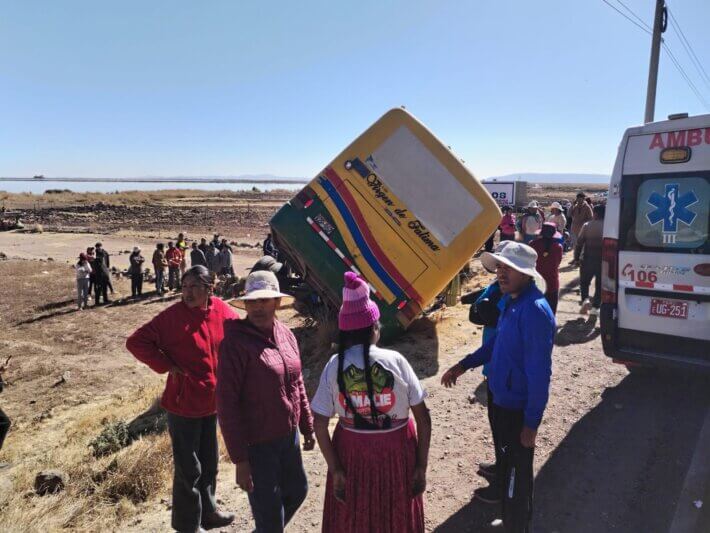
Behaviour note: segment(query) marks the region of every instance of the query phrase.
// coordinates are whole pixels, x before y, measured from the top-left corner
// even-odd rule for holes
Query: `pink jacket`
[[[502,218],[500,223],[501,233],[508,235],[514,235],[516,230],[516,220],[515,215],[511,213],[506,213]]]
[[[277,320],[274,326],[272,337],[268,338],[246,319],[229,320],[225,326],[225,336],[220,351],[217,385],[217,414],[223,437],[231,459],[235,463],[248,459],[248,446],[287,436],[298,427],[303,434],[313,433],[313,419],[302,376],[300,355],[296,339],[290,329]]]

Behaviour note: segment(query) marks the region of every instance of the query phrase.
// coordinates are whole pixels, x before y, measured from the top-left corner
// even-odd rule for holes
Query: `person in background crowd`
[[[515,240],[516,222],[516,218],[513,212],[513,208],[509,205],[502,206],[503,215],[500,224],[500,241]]]
[[[92,294],[95,283],[96,270],[95,258],[95,247],[87,247],[86,253],[88,261],[92,269],[92,271],[89,279],[90,279],[88,291],[89,295],[87,299],[92,300]]]
[[[181,287],[180,282],[180,267],[183,259],[181,251],[176,247],[172,241],[168,241],[168,251],[167,249],[165,256],[168,266],[168,286],[169,290],[180,290]]]
[[[207,267],[207,260],[205,255],[202,251],[198,246],[196,242],[192,242],[190,255],[191,259],[191,266],[201,265]]]
[[[218,251],[221,250],[221,244],[220,235],[217,233],[215,233],[211,242]]]
[[[551,357],[556,326],[554,315],[543,295],[545,281],[535,269],[537,255],[533,249],[521,243],[510,243],[499,253],[482,255],[481,262],[489,268],[495,268],[503,297],[500,303],[501,312],[495,336],[474,352],[446,371],[442,378],[442,384],[446,387],[454,386],[458,378],[468,370],[489,362],[492,366],[490,385],[494,399],[494,431],[499,450],[498,478],[501,482],[499,498],[502,502],[502,521],[506,532],[523,533],[530,530],[533,507],[533,461],[537,430],[541,422],[548,399],[551,374]]]
[[[96,256],[93,267],[95,275],[95,281],[94,285],[95,295],[95,300],[94,305],[97,306],[99,305],[102,296],[105,304],[110,302],[107,295],[107,290],[110,283],[110,256],[103,248],[101,242],[95,244]]]
[[[496,228],[496,229],[486,241],[484,245],[484,250],[488,252],[492,251],[494,247],[494,240],[497,232],[499,228]]]
[[[551,214],[547,217],[547,222],[553,222],[556,227],[556,231],[560,232],[561,236],[564,232],[566,227],[567,221],[562,208],[561,204],[558,202],[553,202],[550,207]]]
[[[6,437],[11,426],[11,420],[0,407],[0,451],[2,448]],[[5,381],[4,383],[3,375],[6,371],[11,357],[7,357],[4,364],[0,365],[0,392],[3,392]],[[8,463],[0,463],[0,468],[5,468],[9,466]]]
[[[86,309],[88,302],[89,286],[92,269],[87,256],[85,253],[80,253],[78,262],[75,267],[76,271],[77,299],[78,310]]]
[[[165,281],[165,269],[168,265],[165,255],[163,243],[158,243],[152,257],[152,262],[155,273],[156,294],[163,295],[165,291],[164,287]]]
[[[141,249],[136,246],[129,257],[129,267],[128,272],[131,278],[131,293],[133,299],[142,295],[143,273],[143,266],[145,259],[141,254]]]
[[[579,192],[576,197],[576,200],[570,211],[571,224],[570,228],[571,244],[573,248],[576,248],[577,239],[583,225],[593,218],[593,214],[592,209],[585,200],[585,192]],[[577,262],[574,258],[571,264],[577,264]]]
[[[207,253],[209,248],[208,246],[207,239],[205,238],[200,238],[200,243],[198,247],[203,253],[207,258]]]
[[[518,220],[518,228],[522,236],[523,243],[527,244],[536,238],[542,227],[544,221],[544,217],[541,213],[538,202],[533,200],[529,204],[526,211]]]
[[[546,283],[546,287],[545,296],[554,315],[556,313],[559,295],[559,266],[561,262],[563,253],[563,247],[559,242],[561,235],[557,230],[557,224],[553,221],[544,222],[539,238],[531,242],[530,245],[537,253],[536,269],[543,277]]]
[[[255,263],[251,269],[251,272],[264,271],[269,271],[275,274],[279,282],[279,286],[283,289],[288,288],[290,281],[288,277],[288,273],[286,268],[284,268],[284,264],[279,262],[272,256],[264,256]]]
[[[273,241],[271,233],[268,233],[266,238],[263,243],[262,247],[264,256],[270,256],[274,258],[274,259],[278,259],[278,251]]]
[[[431,433],[431,420],[425,401],[425,392],[408,360],[399,352],[378,348],[380,313],[376,303],[369,299],[369,284],[349,270],[345,275],[342,305],[338,316],[340,334],[338,351],[325,366],[312,405],[316,421],[316,437],[328,467],[322,531],[328,533],[371,531],[413,533],[424,532],[424,512],[422,495],[426,488],[426,475]],[[329,419],[337,414],[339,419],[332,440],[329,431]],[[416,431],[409,413],[411,409],[416,421]]]
[[[210,242],[208,246],[208,251],[206,255],[207,265],[210,272],[215,275],[219,275],[219,251],[214,242]]]
[[[282,532],[306,497],[308,486],[299,445],[298,429],[304,436],[304,450],[314,449],[313,421],[301,371],[301,360],[296,339],[290,329],[276,318],[276,313],[285,294],[281,293],[275,274],[267,271],[252,272],[246,279],[245,294],[241,299],[246,306],[247,318],[227,321],[217,369],[217,412],[221,431],[231,459],[236,466],[236,482],[247,494],[258,533],[273,533]]]
[[[593,220],[584,224],[579,233],[574,253],[575,261],[579,264],[581,256],[580,275],[580,295],[582,302],[581,313],[585,314],[591,310],[592,314],[597,314],[601,303],[601,275],[603,230],[605,211],[605,206],[600,204],[594,207],[593,214]],[[595,292],[593,300],[589,300],[589,288],[593,278],[595,282]]]
[[[216,411],[216,393],[219,349],[223,341],[225,321],[238,318],[232,307],[212,295],[212,280],[205,266],[194,266],[186,272],[182,280],[182,299],[161,312],[157,316],[134,332],[127,340],[126,347],[136,358],[158,373],[168,375],[161,405],[167,412],[169,432],[172,444],[174,467],[171,526],[179,532],[202,532],[206,529],[226,527],[234,521],[234,515],[217,511],[215,495],[219,453],[218,449]]]
[[[186,261],[187,257],[188,247],[184,233],[179,233],[176,243],[176,248],[181,252],[182,256],[180,267],[180,277],[182,277],[186,271],[187,265]]]
[[[219,275],[225,275],[234,276],[233,265],[233,256],[231,248],[226,242],[226,239],[223,238],[222,247],[219,253]]]

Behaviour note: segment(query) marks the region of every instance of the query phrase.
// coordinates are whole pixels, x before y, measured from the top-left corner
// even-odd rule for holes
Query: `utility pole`
[[[665,32],[667,24],[667,16],[665,0],[656,0],[656,2],[650,60],[644,123],[649,123],[654,121],[657,81],[659,64],[660,48],[662,40],[661,34]]]

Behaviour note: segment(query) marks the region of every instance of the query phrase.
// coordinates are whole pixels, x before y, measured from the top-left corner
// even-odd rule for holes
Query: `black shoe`
[[[216,528],[225,527],[229,525],[234,521],[235,517],[234,513],[226,513],[218,511],[213,512],[204,516],[201,521],[201,524],[204,529],[211,529]]]
[[[489,463],[481,462],[479,465],[479,469],[477,473],[480,476],[490,480],[497,478],[497,469],[495,463]]]
[[[474,490],[473,498],[478,500],[484,503],[491,504],[496,504],[501,502],[501,496],[499,488],[495,485],[492,484],[487,487]]]

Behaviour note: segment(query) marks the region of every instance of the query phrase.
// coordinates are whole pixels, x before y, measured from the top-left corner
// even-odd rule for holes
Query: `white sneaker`
[[[589,299],[588,298],[583,301],[583,302],[580,309],[580,314],[584,315],[588,314],[591,307],[591,303]]]

